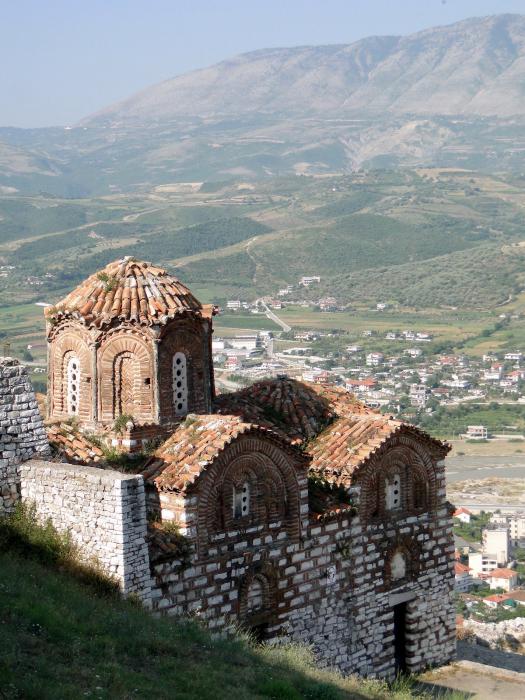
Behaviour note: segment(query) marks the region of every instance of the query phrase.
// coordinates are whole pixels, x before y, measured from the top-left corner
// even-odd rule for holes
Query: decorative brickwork
[[[170,380],[159,384],[160,419],[162,423],[173,423],[182,415],[190,413],[210,413],[212,404],[213,394],[212,365],[208,339],[211,335],[211,324],[209,320],[188,317],[171,322],[164,327],[158,341],[159,375]],[[178,406],[181,402],[178,396],[183,385],[181,378],[182,366],[175,361],[183,356],[186,393],[186,401],[179,410]],[[182,386],[176,386],[179,381]],[[179,370],[181,375],[176,376]]]
[[[46,310],[49,360],[48,418],[61,422],[72,416],[77,418],[82,429],[107,433],[120,415],[131,416],[135,427],[158,425],[157,435],[164,435],[164,426],[173,426],[190,412],[210,412],[213,398],[213,370],[211,358],[211,325],[212,307],[202,306],[180,282],[160,268],[130,258],[109,265],[102,271],[91,277],[55,306]]]
[[[132,416],[138,423],[148,423],[154,421],[153,372],[153,345],[151,339],[149,343],[144,335],[128,331],[124,328],[122,332],[114,333],[102,341],[98,353],[98,370],[100,391],[99,396],[99,415],[101,423],[110,423],[123,414]]]
[[[74,415],[80,420],[88,422],[93,421],[91,395],[93,380],[89,333],[77,322],[67,322],[51,329],[53,342],[49,356],[49,376],[48,405],[54,418],[59,419],[65,419]],[[77,364],[76,399],[73,405],[71,401],[72,391],[72,362],[73,358]]]
[[[401,666],[412,672],[452,659],[455,651],[455,621],[453,601],[453,546],[451,520],[445,499],[444,456],[449,448],[412,427],[366,410],[351,413],[355,403],[342,393],[315,394],[311,388],[284,379],[218,398],[222,414],[189,418],[157,452],[144,473],[150,489],[150,507],[160,518],[177,522],[192,548],[190,559],[152,540],[151,551],[154,579],[153,610],[178,615],[198,613],[213,630],[244,623],[258,638],[276,642],[289,640],[313,645],[321,664],[338,667],[341,671],[391,678]],[[309,505],[308,470],[333,486],[326,501],[329,512],[318,514],[319,497],[314,488],[316,511]],[[292,446],[288,437],[311,436],[311,430],[320,432],[301,450]],[[352,498],[352,507],[335,505],[339,488]],[[260,417],[265,429],[246,421]],[[301,405],[296,395],[309,396],[309,402]],[[239,417],[223,414],[233,408]]]
[[[453,545],[451,515],[446,504],[444,458],[450,448],[416,428],[370,410],[341,388],[307,385],[287,379],[263,381],[244,390],[214,398],[211,355],[212,313],[176,280],[152,265],[125,258],[90,278],[47,314],[51,383],[50,416],[63,420],[67,412],[78,415],[81,429],[96,429],[121,449],[138,450],[147,437],[167,438],[141,467],[146,490],[142,492],[142,478],[118,480],[112,472],[83,473],[75,469],[28,468],[26,496],[37,501],[39,511],[71,529],[87,552],[98,553],[109,570],[121,577],[124,590],[150,591],[144,568],[144,509],[149,510],[149,557],[152,578],[151,597],[153,611],[170,615],[196,614],[217,632],[242,623],[261,639],[276,643],[288,640],[312,645],[321,665],[336,666],[341,672],[392,678],[400,668],[413,672],[451,660],[455,651]],[[55,428],[54,439],[71,458],[98,459],[100,455],[86,449],[86,441]],[[112,423],[122,415],[133,418],[113,430]]]

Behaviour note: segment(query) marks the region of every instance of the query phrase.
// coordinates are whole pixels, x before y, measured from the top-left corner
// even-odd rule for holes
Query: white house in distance
[[[508,592],[512,591],[517,587],[518,581],[518,575],[516,571],[508,568],[497,568],[491,571],[487,577],[488,582],[491,589],[496,589],[500,588]]]
[[[306,287],[308,287],[315,283],[320,283],[322,277],[318,276],[302,276],[299,282],[299,285]]]
[[[468,565],[472,575],[475,578],[485,578],[487,574],[497,567],[497,561],[494,557],[485,555],[481,552],[470,552],[469,554]]]
[[[453,517],[456,518],[462,522],[467,524],[470,523],[471,518],[472,514],[467,508],[460,507],[453,513]]]
[[[378,366],[384,362],[384,355],[379,352],[371,352],[366,355],[366,366]]]
[[[488,431],[486,427],[482,425],[469,425],[465,434],[466,438],[471,439],[487,439],[488,435]]]
[[[456,561],[455,564],[455,590],[458,592],[467,592],[472,586],[474,582],[470,573],[469,567],[461,563]]]
[[[525,514],[517,512],[510,514],[494,513],[491,517],[491,524],[500,525],[508,528],[511,547],[525,547]]]
[[[239,349],[251,350],[256,350],[260,345],[259,339],[257,334],[252,335],[241,335],[229,338],[227,340],[228,345],[232,348]]]
[[[483,554],[496,560],[498,566],[505,566],[509,559],[510,540],[508,528],[504,527],[493,527],[495,528],[486,529],[482,531]]]

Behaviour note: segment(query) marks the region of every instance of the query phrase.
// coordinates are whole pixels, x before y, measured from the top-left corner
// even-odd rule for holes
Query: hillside
[[[522,214],[525,203],[522,177],[481,175],[463,170],[416,170],[366,172],[344,177],[278,179],[201,186],[191,191],[163,185],[144,195],[71,200],[54,197],[0,196],[0,264],[14,267],[0,273],[0,303],[10,303],[15,292],[19,301],[54,301],[84,277],[120,257],[132,255],[168,266],[206,300],[224,303],[231,295],[249,300],[263,294],[275,294],[283,286],[296,283],[302,275],[320,274],[321,284],[302,297],[336,296],[343,304],[373,305],[383,300],[414,308],[451,307],[488,311],[516,296],[525,285]]]
[[[372,37],[347,45],[264,49],[232,58],[205,69],[181,75],[151,87],[70,127],[38,129],[0,128],[0,193],[45,194],[72,198],[123,193],[143,193],[157,185],[283,177],[341,175],[362,169],[434,166],[479,170],[523,172],[525,159],[525,16],[502,15],[473,19],[403,37]]]
[[[283,113],[315,115],[348,116],[364,113],[475,115],[506,117],[525,114],[523,79],[525,68],[525,17],[518,15],[501,15],[466,20],[453,25],[434,28],[403,37],[372,37],[347,45],[265,49],[235,57],[208,68],[182,75],[149,88],[116,105],[109,107],[81,123],[85,124],[131,121],[168,120],[182,116],[239,115],[249,113]]]
[[[274,699],[285,700],[380,700],[409,700],[414,697],[408,685],[398,691],[378,682],[339,678],[336,674],[316,669],[308,652],[298,648],[276,649],[252,646],[241,636],[227,640],[214,639],[196,623],[155,619],[133,604],[114,598],[102,598],[67,576],[12,552],[0,551],[0,622],[2,629],[2,643],[0,647],[0,669],[1,697],[10,700],[25,698],[76,700],[80,697],[109,698],[113,699],[142,698],[197,700],[234,698],[238,700]],[[416,693],[420,699],[428,696]]]

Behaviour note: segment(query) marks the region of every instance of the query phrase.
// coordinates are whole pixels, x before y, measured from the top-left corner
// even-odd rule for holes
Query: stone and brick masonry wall
[[[453,602],[452,535],[449,515],[445,506],[436,512],[402,519],[388,524],[363,525],[358,518],[339,517],[330,522],[309,526],[304,540],[295,540],[266,537],[262,547],[238,546],[229,555],[213,556],[187,562],[174,559],[154,562],[153,610],[173,615],[196,614],[212,629],[219,630],[236,623],[243,608],[242,594],[245,580],[258,571],[273,577],[275,589],[270,604],[275,606],[275,614],[270,616],[266,633],[269,640],[290,641],[312,645],[320,665],[334,666],[344,673],[357,672],[364,675],[393,678],[395,674],[394,636],[394,604],[406,603],[406,661],[409,672],[417,672],[429,666],[446,663],[455,656],[455,614]],[[420,552],[418,574],[401,581],[389,583],[385,580],[388,551],[401,538],[413,538]]]
[[[13,358],[3,356],[0,360],[0,515],[10,512],[19,498],[20,484],[19,464],[36,455],[45,456],[49,451],[48,441],[33,389],[25,367]]]
[[[143,478],[139,475],[128,476],[121,473],[107,470],[34,460],[30,460],[21,466],[21,494],[23,500],[35,504],[39,516],[44,519],[50,518],[58,530],[69,532],[84,558],[98,560],[103,569],[117,580],[124,594],[136,593],[145,604],[149,604],[151,585],[148,550],[146,540],[146,513]]]

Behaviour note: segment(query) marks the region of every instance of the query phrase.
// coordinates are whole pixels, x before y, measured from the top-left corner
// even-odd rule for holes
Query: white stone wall
[[[19,465],[24,461],[34,456],[45,456],[50,451],[47,438],[32,386],[27,374],[26,368],[13,358],[3,356],[0,360],[0,515],[11,511],[19,497],[20,484]]]
[[[146,541],[147,522],[143,479],[141,475],[127,475],[112,471],[30,459],[21,466],[21,489],[22,499],[36,505],[38,515],[43,519],[50,518],[58,530],[69,532],[86,560],[97,559],[105,571],[116,579],[125,594],[136,593],[147,605],[151,597],[151,586],[148,549]]]

